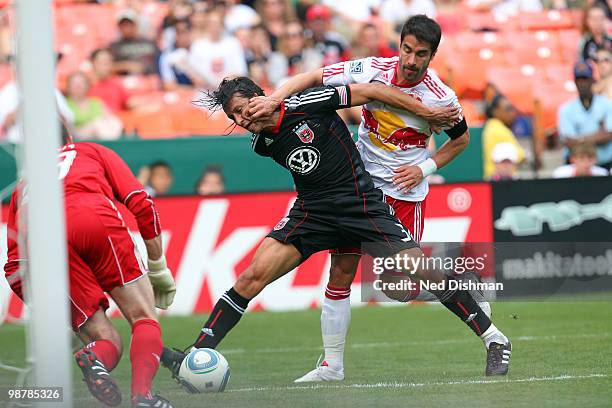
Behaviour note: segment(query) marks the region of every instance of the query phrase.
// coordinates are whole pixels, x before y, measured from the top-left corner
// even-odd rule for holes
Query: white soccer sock
[[[500,344],[505,344],[508,342],[508,338],[493,324],[480,336],[483,341],[487,350],[491,342],[494,342]]]
[[[330,368],[337,370],[343,370],[343,357],[346,337],[351,318],[350,299],[350,288],[342,289],[330,287],[329,284],[326,289],[325,296],[323,303],[321,317],[321,327],[323,343],[325,351],[325,355],[324,360]]]

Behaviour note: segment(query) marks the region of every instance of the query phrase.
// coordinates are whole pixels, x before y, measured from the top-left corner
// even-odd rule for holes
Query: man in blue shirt
[[[579,94],[578,98],[567,102],[560,107],[558,118],[558,128],[561,141],[569,148],[578,143],[590,143],[597,146],[597,165],[608,168],[612,167],[612,102],[606,96],[594,94],[592,88],[594,83],[593,70],[587,62],[579,61],[574,66],[575,83]],[[567,158],[567,148],[565,154]]]

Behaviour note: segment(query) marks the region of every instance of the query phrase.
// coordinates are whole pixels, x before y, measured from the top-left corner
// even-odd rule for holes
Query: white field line
[[[312,390],[325,389],[375,389],[380,388],[393,389],[416,388],[435,386],[464,385],[499,384],[563,381],[570,380],[576,380],[611,377],[607,374],[602,374],[595,373],[586,375],[568,375],[537,377],[533,377],[518,379],[480,380],[465,380],[447,381],[416,383],[396,382],[361,383],[357,384],[319,384],[279,387],[251,387],[227,390],[226,392],[241,392],[272,391]]]
[[[371,342],[355,343],[347,342],[347,348],[354,349],[381,348],[392,347],[408,347],[430,345],[444,345],[476,342],[474,338],[468,338],[466,339],[450,339],[413,341],[393,342]],[[222,349],[219,350],[225,355],[251,353],[268,353],[273,354],[303,352],[312,351],[314,352],[322,350],[322,346],[318,345],[314,346],[294,347],[263,348],[251,349],[240,348]],[[588,334],[557,335],[543,336],[521,336],[509,339],[514,343],[520,342],[543,341],[550,341],[570,339],[583,339],[603,337],[610,337],[612,333],[592,333]]]

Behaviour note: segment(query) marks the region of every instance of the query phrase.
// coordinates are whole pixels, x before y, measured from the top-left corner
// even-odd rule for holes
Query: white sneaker
[[[330,381],[339,381],[344,380],[344,373],[343,369],[337,370],[330,368],[324,360],[323,362],[314,369],[298,379],[294,380],[295,383],[309,382]]]

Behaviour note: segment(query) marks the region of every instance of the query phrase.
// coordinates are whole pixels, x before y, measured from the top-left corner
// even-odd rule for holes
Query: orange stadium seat
[[[472,50],[479,50],[484,48],[488,48],[494,50],[502,50],[508,47],[505,34],[494,32],[475,32],[465,31],[455,35],[455,42],[456,46],[459,51]]]
[[[465,26],[464,17],[462,13],[452,12],[439,12],[436,17],[436,21],[441,25],[442,31],[444,35],[452,35],[457,33],[461,31]]]
[[[161,83],[160,78],[156,75],[130,75],[122,77],[122,83],[127,93],[131,96],[136,95],[140,95],[158,91],[161,89]]]
[[[133,128],[142,139],[152,139],[176,137],[178,133],[171,116],[162,111],[158,112],[140,113],[134,113],[129,122],[129,126]]]
[[[500,52],[496,52],[488,48],[484,48],[477,51],[468,51],[461,53],[461,58],[455,58],[449,62],[450,70],[449,84],[454,88],[456,93],[461,97],[466,98],[481,98],[487,83],[487,72],[489,68],[496,66],[504,66],[508,64],[504,53]]]
[[[491,13],[485,12],[476,12],[470,11],[465,18],[465,25],[469,30],[476,31],[490,30],[499,31],[512,31],[517,29],[517,17],[507,17],[495,16]]]
[[[573,64],[550,64],[545,67],[546,79],[550,82],[564,83],[568,81],[573,81]]]
[[[523,113],[532,114],[534,110],[534,102],[533,91],[537,84],[542,83],[545,79],[545,74],[543,70],[538,70],[532,66],[528,65],[524,66],[492,67],[487,71],[487,80],[496,87],[498,91],[508,98],[517,109]]]
[[[506,57],[509,63],[513,65],[519,65],[530,64],[536,66],[545,66],[551,64],[557,64],[563,61],[562,55],[558,51],[557,49],[552,49],[546,46],[538,46],[538,44],[530,44],[528,43],[508,51],[506,51]]]
[[[568,30],[562,30],[558,32],[558,35],[564,62],[574,64],[578,57],[578,50],[577,48],[582,35],[580,31],[576,29],[572,29]]]
[[[567,101],[578,96],[572,81],[559,82],[541,83],[534,90],[534,98],[537,102],[539,106],[537,115],[543,129],[550,130],[557,128],[557,114],[560,106]]]
[[[473,100],[467,99],[463,99],[460,101],[464,117],[465,117],[466,121],[470,127],[479,126],[483,125],[484,119],[483,115],[477,107]]]
[[[547,10],[547,11],[527,13],[521,13],[519,19],[518,18],[520,28],[524,30],[557,30],[575,28],[575,23],[573,15],[569,12],[565,11],[551,10]]]

